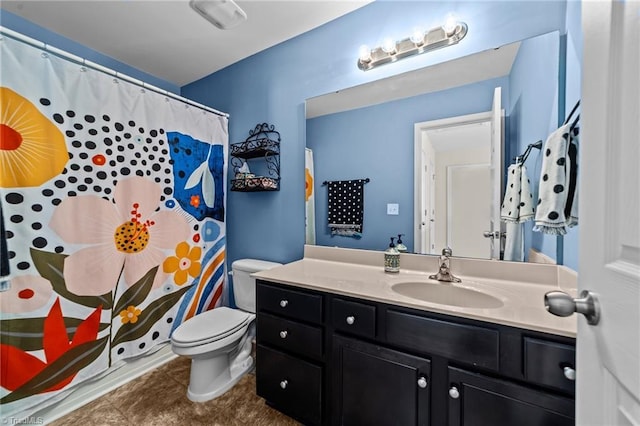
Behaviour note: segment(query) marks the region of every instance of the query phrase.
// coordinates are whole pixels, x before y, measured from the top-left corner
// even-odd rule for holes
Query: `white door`
[[[494,91],[494,95],[491,114],[491,179],[493,192],[492,196],[490,218],[491,216],[490,230],[495,237],[490,239],[491,249],[491,258],[500,260],[501,236],[500,208],[501,202],[502,176],[503,126],[501,102],[501,87],[496,87]]]
[[[581,163],[580,188],[580,227],[579,290],[589,290],[598,296],[601,307],[601,320],[597,326],[589,326],[583,316],[578,321],[577,356],[577,425],[640,425],[640,140],[640,65],[640,1],[601,1],[582,2],[584,43],[580,156]]]

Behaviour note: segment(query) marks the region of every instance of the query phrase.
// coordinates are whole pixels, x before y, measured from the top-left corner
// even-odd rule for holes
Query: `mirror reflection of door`
[[[416,206],[420,206],[420,211],[416,213],[414,238],[422,253],[438,254],[443,247],[451,247],[455,256],[482,258],[500,258],[500,239],[486,238],[484,233],[501,230],[498,216],[501,187],[501,174],[494,171],[500,170],[502,147],[501,113],[498,105],[498,114],[490,112],[455,117],[416,124],[416,159],[416,185],[420,185],[416,193]]]

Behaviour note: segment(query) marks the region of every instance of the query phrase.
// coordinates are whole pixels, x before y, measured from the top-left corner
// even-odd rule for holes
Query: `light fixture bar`
[[[411,39],[416,40],[415,36],[406,38],[395,43],[395,49],[389,49],[388,45],[377,47],[369,52],[361,52],[357,64],[361,70],[365,71],[381,65],[396,61],[400,59],[456,44],[466,36],[468,27],[465,22],[457,22],[455,28],[449,33],[442,27],[437,27],[432,29],[425,33],[422,42],[416,42]]]

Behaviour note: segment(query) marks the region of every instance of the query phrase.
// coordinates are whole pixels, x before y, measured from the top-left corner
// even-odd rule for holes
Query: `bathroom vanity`
[[[303,260],[257,274],[257,393],[275,408],[305,424],[384,425],[574,425],[575,319],[554,317],[545,311],[543,299],[544,292],[559,289],[571,291],[571,274],[554,265],[524,265],[452,258],[452,272],[463,278],[458,290],[434,290],[451,284],[428,281],[427,272],[437,260],[428,256],[404,255],[400,263],[406,266],[400,274],[384,274],[381,261],[376,265],[378,253],[355,250],[308,247]],[[533,282],[513,281],[518,273],[525,273]]]

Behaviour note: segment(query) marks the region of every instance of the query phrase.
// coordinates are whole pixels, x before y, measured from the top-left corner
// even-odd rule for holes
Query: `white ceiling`
[[[367,4],[372,0],[267,0],[235,1],[247,13],[247,20],[238,26],[229,30],[220,30],[196,13],[189,5],[188,0],[48,0],[1,0],[1,8],[112,58],[181,87],[247,57],[319,26]]]

